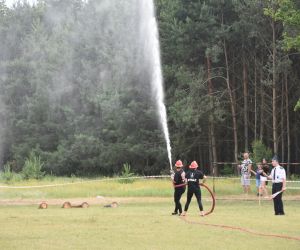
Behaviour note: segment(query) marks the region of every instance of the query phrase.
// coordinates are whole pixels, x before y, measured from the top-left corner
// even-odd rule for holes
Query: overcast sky
[[[11,7],[13,4],[14,3],[18,1],[19,0],[5,0],[7,5],[7,6]],[[35,0],[23,0],[21,1],[26,1],[30,3],[34,3],[37,1]]]

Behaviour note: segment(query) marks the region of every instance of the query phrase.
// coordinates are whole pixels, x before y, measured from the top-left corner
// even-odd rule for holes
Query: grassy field
[[[294,199],[285,201],[286,216],[274,216],[272,202],[268,200],[262,200],[260,207],[256,199],[254,185],[252,194],[247,197],[241,195],[241,188],[237,180],[219,180],[215,183],[218,199],[214,213],[203,218],[199,216],[195,200],[193,199],[185,221],[178,216],[170,216],[173,209],[172,188],[168,180],[139,180],[131,184],[122,184],[116,181],[108,182],[98,181],[94,182],[78,183],[62,186],[42,188],[38,187],[30,189],[12,189],[0,188],[0,220],[2,225],[0,237],[0,249],[152,249],[268,249],[300,249],[300,241],[289,239],[258,235],[263,234],[296,237],[300,238],[299,190],[291,190],[284,195],[285,199]],[[60,209],[61,202],[68,199],[89,200],[94,201],[88,209]],[[37,186],[41,185],[69,183],[71,179],[56,179],[51,181],[47,180],[15,183],[9,186]],[[119,200],[120,204],[119,208],[104,208],[102,204],[113,199]],[[203,190],[203,197],[204,209],[210,209],[211,201],[207,192]],[[37,209],[36,201],[46,200],[50,203],[49,208],[44,210]],[[30,201],[32,205],[13,205],[15,200]],[[252,233],[235,230],[229,227],[243,228],[251,231]],[[95,196],[114,197],[110,199],[98,200]],[[212,187],[211,179],[206,183]],[[181,202],[185,203],[185,194]],[[7,203],[1,202],[7,199]],[[80,180],[71,180],[75,182]]]
[[[0,219],[2,226],[0,237],[0,249],[253,249],[299,249],[300,241],[260,236],[238,231],[213,227],[208,225],[194,224],[187,223],[177,216],[170,216],[172,203],[163,201],[140,203],[137,199],[135,202],[121,204],[117,209],[105,208],[98,206],[92,206],[87,209],[62,209],[57,206],[52,206],[45,210],[39,210],[34,206],[0,206]],[[280,217],[273,216],[271,203],[266,203],[259,208],[256,202],[219,201],[213,214],[203,218],[199,217],[195,202],[192,203],[186,220],[199,223],[218,224],[241,227],[262,233],[294,236],[299,238],[300,215],[298,211],[300,202],[286,202],[287,215]]]

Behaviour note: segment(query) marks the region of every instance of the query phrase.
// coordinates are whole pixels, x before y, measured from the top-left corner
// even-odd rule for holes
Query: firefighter
[[[185,191],[185,173],[182,168],[183,166],[182,162],[183,161],[179,160],[175,163],[175,167],[176,169],[174,173],[171,177],[173,182],[174,188],[174,196],[175,208],[173,213],[171,214],[173,215],[177,215],[177,214],[181,215],[182,211],[182,207],[180,201],[182,195]]]
[[[201,199],[201,190],[199,185],[199,181],[200,179],[204,179],[207,177],[199,170],[197,170],[198,166],[197,162],[193,161],[189,167],[189,171],[186,174],[186,180],[188,188],[187,195],[187,200],[185,206],[184,211],[181,216],[185,216],[187,211],[188,211],[189,205],[191,201],[193,195],[195,194],[199,208],[201,217],[202,216],[206,215],[205,214],[203,210],[203,207]]]

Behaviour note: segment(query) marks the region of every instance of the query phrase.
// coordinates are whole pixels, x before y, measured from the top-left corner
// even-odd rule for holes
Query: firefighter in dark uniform
[[[281,166],[279,165],[279,161],[276,155],[272,159],[272,164],[273,168],[270,175],[268,177],[267,175],[268,179],[272,180],[272,194],[274,194],[281,191],[277,196],[273,198],[274,207],[275,215],[285,215],[284,211],[282,199],[282,194],[286,189],[286,174],[285,169]]]
[[[195,194],[198,204],[200,212],[200,215],[203,216],[205,215],[203,209],[203,207],[201,199],[201,192],[199,184],[199,180],[201,179],[205,179],[207,177],[199,170],[197,170],[198,166],[197,162],[193,161],[189,167],[189,170],[186,174],[186,179],[188,187],[187,196],[187,200],[185,206],[184,211],[181,216],[185,216],[187,211],[188,211],[189,205],[191,201],[193,195]]]
[[[182,161],[180,160],[178,160],[175,164],[176,169],[174,174],[172,174],[171,179],[172,177],[174,188],[174,196],[175,208],[173,213],[171,214],[173,215],[177,215],[177,214],[181,215],[182,211],[182,207],[180,201],[182,195],[185,191],[185,173],[182,168],[183,166]]]

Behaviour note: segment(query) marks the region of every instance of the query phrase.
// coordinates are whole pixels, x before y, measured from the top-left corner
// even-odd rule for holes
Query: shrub
[[[272,156],[272,150],[264,145],[262,141],[260,140],[255,140],[257,141],[253,141],[252,145],[253,151],[252,161],[255,163],[261,162],[261,161],[264,157],[266,160],[270,160]]]
[[[123,170],[120,177],[123,178],[119,180],[120,183],[124,183],[128,184],[129,183],[133,183],[134,181],[134,179],[130,177],[133,177],[135,173],[131,172],[131,168],[130,164],[126,163],[124,164],[123,165]]]
[[[49,174],[45,175],[43,179],[47,181],[48,181],[52,182],[56,180],[56,176],[53,175],[52,172]]]
[[[299,99],[294,109],[294,111],[299,111],[300,109],[300,99]]]
[[[23,166],[22,173],[24,179],[41,179],[45,174],[45,172],[42,172],[42,168],[44,164],[44,163],[41,162],[40,156],[36,156],[34,152],[32,151],[29,156],[25,161],[24,168]]]
[[[298,181],[300,179],[300,175],[294,174],[293,173],[290,177],[290,180],[294,181]]]
[[[7,183],[9,182],[18,181],[22,180],[22,176],[21,175],[14,172],[11,167],[10,163],[8,163],[4,165],[4,170],[0,175],[1,179]]]
[[[221,169],[220,170],[220,174],[226,176],[235,174],[234,173],[234,168],[230,165],[225,164],[223,168]]]
[[[7,182],[11,181],[13,179],[14,175],[13,170],[12,172],[9,164],[5,164],[4,166],[4,170],[1,175],[2,179]]]

